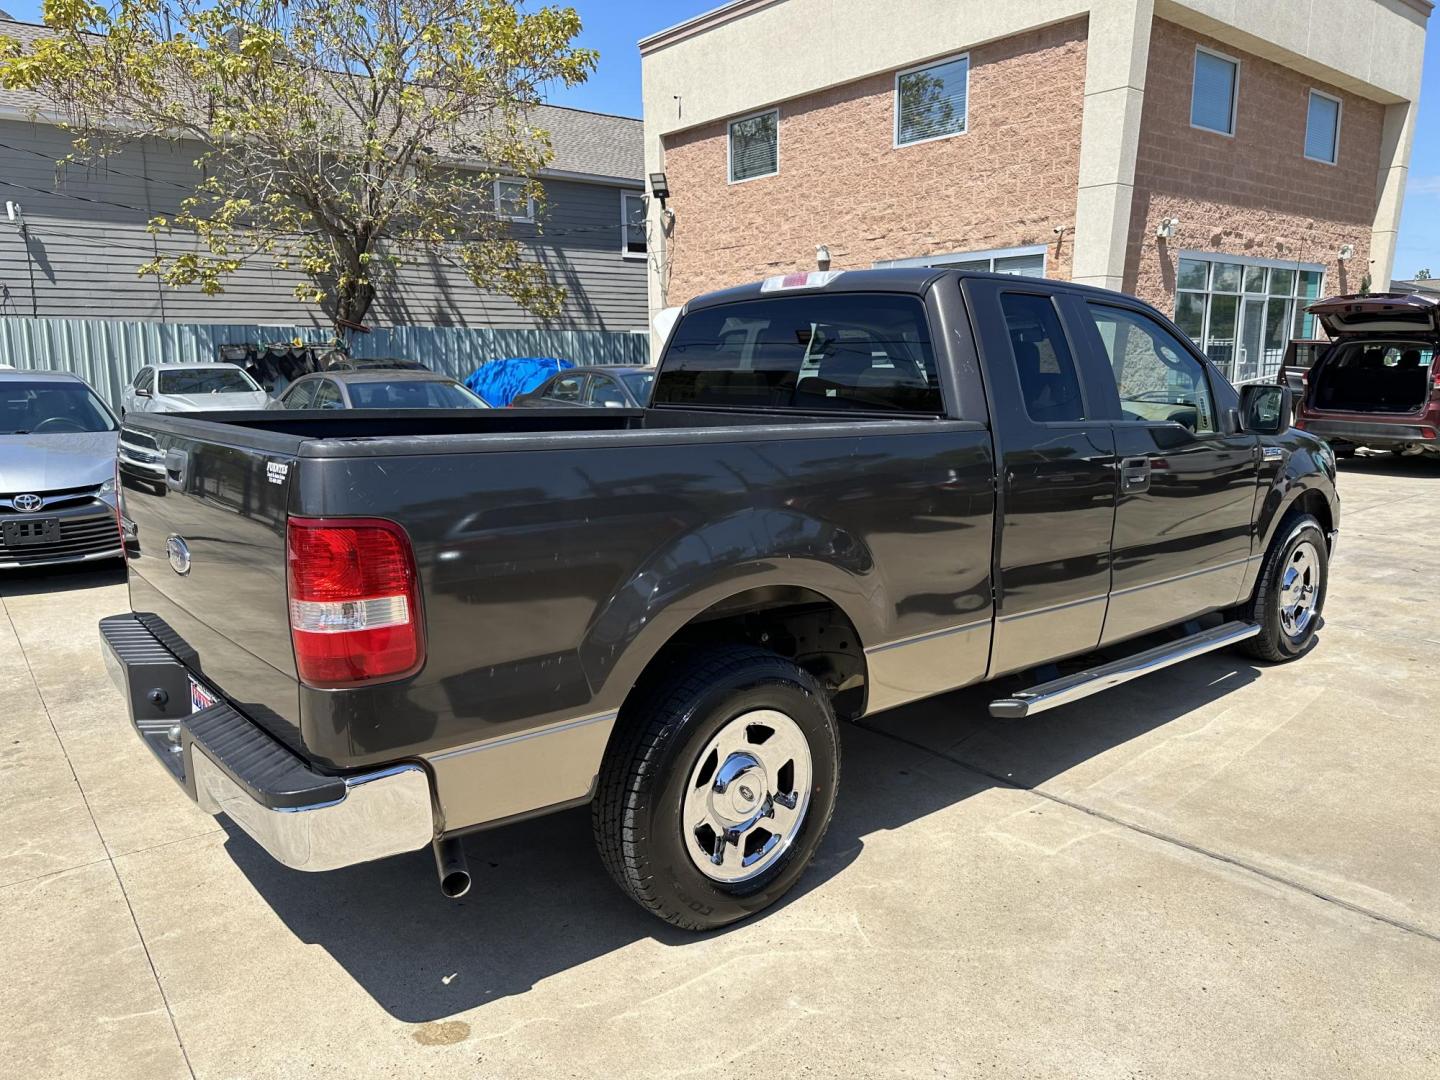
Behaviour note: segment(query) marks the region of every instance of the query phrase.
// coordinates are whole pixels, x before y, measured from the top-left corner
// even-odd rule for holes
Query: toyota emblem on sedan
[[[184,539],[178,536],[170,536],[166,542],[166,549],[169,562],[172,568],[177,574],[184,575],[189,572],[191,565],[191,556],[189,548]]]
[[[41,509],[43,505],[43,500],[41,496],[31,493],[17,494],[12,501],[14,508],[19,511],[27,513],[32,513]]]

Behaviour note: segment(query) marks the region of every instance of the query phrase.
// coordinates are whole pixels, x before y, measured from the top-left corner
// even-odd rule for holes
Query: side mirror
[[[144,388],[135,390],[136,396],[140,398],[152,398],[152,392],[148,389],[142,389]]]
[[[1242,427],[1245,432],[1263,435],[1274,435],[1289,429],[1292,415],[1292,395],[1288,386],[1276,384],[1251,384],[1241,388],[1240,409]]]

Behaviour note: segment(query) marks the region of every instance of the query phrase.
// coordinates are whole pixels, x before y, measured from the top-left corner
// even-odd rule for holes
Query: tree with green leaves
[[[322,304],[339,329],[361,325],[384,281],[407,261],[432,256],[457,265],[477,287],[501,291],[540,318],[557,315],[566,294],[520,244],[493,194],[496,179],[510,178],[509,197],[544,202],[537,175],[550,159],[548,134],[531,123],[532,109],[547,86],[579,84],[593,68],[597,54],[574,44],[581,22],[571,8],[526,9],[521,0],[116,0],[107,7],[80,0],[45,0],[42,19],[51,32],[27,44],[0,35],[0,87],[37,92],[50,101],[74,146],[64,162],[93,163],[140,140],[162,139],[195,147],[196,182],[175,213],[154,217],[150,230],[195,235],[194,250],[161,254],[138,269],[171,285],[222,293],[226,276],[257,259],[298,274],[296,297]]]

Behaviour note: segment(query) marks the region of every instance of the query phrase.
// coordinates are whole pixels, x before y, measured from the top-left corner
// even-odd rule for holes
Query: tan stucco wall
[[[893,146],[894,76],[888,73],[784,103],[780,109],[780,172],[775,176],[728,184],[725,121],[716,122],[666,138],[665,157],[676,219],[669,245],[668,303],[680,303],[694,294],[780,272],[814,268],[816,244],[828,245],[834,269],[868,267],[878,260],[1048,244],[1047,271],[1052,277],[1070,276],[1070,236],[1058,243],[1053,227],[1073,222],[1086,62],[1085,21],[1072,21],[971,49],[969,131],[951,138],[902,147]]]
[[[1358,290],[1368,266],[1385,107],[1166,21],[1157,20],[1152,29],[1145,98],[1135,173],[1135,188],[1124,289],[1172,312],[1177,251],[1198,250],[1325,265],[1328,291]],[[1241,61],[1235,136],[1230,137],[1190,127],[1189,116],[1194,51],[1201,44],[1224,51]],[[1303,145],[1310,88],[1338,96],[1343,102],[1337,166],[1306,160]],[[1154,234],[1162,219],[1179,218],[1177,235],[1166,242]],[[1336,256],[1343,243],[1355,246],[1355,257],[1343,267]]]

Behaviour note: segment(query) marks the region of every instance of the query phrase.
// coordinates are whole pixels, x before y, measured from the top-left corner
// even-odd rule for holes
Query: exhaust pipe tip
[[[440,879],[440,887],[442,892],[447,898],[456,899],[464,896],[470,889],[472,882],[471,876],[468,870],[461,869],[442,875]]]
[[[460,840],[454,837],[437,839],[433,846],[441,892],[448,898],[457,899],[467,894],[472,884],[472,880]]]

